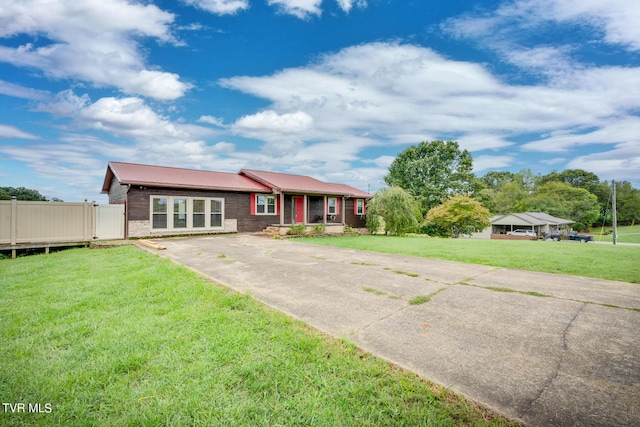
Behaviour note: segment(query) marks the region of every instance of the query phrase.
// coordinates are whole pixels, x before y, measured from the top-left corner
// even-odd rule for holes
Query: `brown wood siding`
[[[120,204],[126,201],[127,195],[127,190],[128,186],[119,184],[117,180],[114,178],[111,183],[108,195],[110,204]]]
[[[345,199],[345,223],[353,228],[366,228],[366,219],[365,215],[354,215],[354,207],[355,199]]]
[[[225,201],[224,205],[225,209],[225,219],[237,219],[237,224],[238,232],[256,232],[264,230],[267,226],[279,223],[279,215],[250,215],[250,193],[178,189],[147,187],[140,188],[132,186],[128,194],[128,202],[127,206],[128,214],[128,220],[133,221],[141,221],[150,219],[150,196],[157,195],[179,197],[194,197],[223,198]]]

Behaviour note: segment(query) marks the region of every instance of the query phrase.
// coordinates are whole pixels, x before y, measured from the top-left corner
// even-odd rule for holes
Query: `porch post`
[[[327,217],[328,213],[327,208],[327,195],[323,196],[323,211],[324,213],[323,218],[323,222],[326,226],[327,222]]]
[[[281,192],[280,195],[280,225],[283,226],[284,224],[284,216],[285,206],[284,199],[285,197],[284,192]]]
[[[303,197],[303,211],[304,213],[303,224],[305,224],[309,223],[308,214],[308,196],[305,194]]]

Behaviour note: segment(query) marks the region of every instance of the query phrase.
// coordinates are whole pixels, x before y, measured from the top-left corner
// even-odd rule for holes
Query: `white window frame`
[[[255,196],[255,215],[277,215],[277,199],[276,195],[268,194],[260,194],[258,192]],[[264,212],[259,212],[259,206],[264,206]],[[264,204],[259,203],[261,197],[264,198]],[[273,212],[269,212],[269,207],[273,205]],[[269,203],[270,200],[273,200],[273,203]]]
[[[327,200],[327,214],[330,215],[337,215],[337,203],[338,198],[336,197],[328,197]],[[332,200],[333,202],[333,207],[332,204]]]
[[[364,215],[365,213],[365,200],[363,199],[356,199],[356,215]]]
[[[225,213],[225,202],[224,198],[212,197],[198,197],[176,196],[170,196],[159,194],[150,195],[150,224],[151,230],[174,231],[218,231],[224,229]],[[165,199],[167,209],[166,213],[167,219],[167,228],[154,228],[153,221],[154,210],[153,212],[154,199]],[[176,228],[174,225],[174,200],[186,200],[186,210],[187,220],[186,227],[180,227]],[[194,216],[193,203],[194,200],[204,200],[205,206],[204,214],[205,218],[204,227],[194,227],[193,222],[193,214]],[[211,226],[211,205],[213,200],[221,202],[221,226]],[[194,212],[200,214],[203,212]]]
[[[150,202],[150,224],[152,229],[167,229],[160,227],[154,227],[154,215],[165,215],[165,222],[168,226],[169,222],[169,201],[167,197],[159,196],[154,196],[156,197],[151,197]],[[164,206],[165,207],[164,212],[156,212],[154,209],[154,199],[165,199]]]
[[[191,202],[192,210],[191,214],[192,228],[199,229],[206,228],[207,223],[206,220],[206,210],[207,200],[203,198],[193,198]],[[194,223],[195,215],[202,215],[203,217],[202,226],[196,226]],[[203,210],[201,211],[196,211],[195,208],[195,202],[197,201],[201,201],[203,205]]]
[[[210,228],[220,228],[224,226],[224,200],[217,198],[209,198],[208,201],[208,217]],[[213,214],[219,214],[221,218],[220,219],[220,225],[211,225],[213,218]],[[220,212],[214,212],[213,207],[213,202],[220,202]]]

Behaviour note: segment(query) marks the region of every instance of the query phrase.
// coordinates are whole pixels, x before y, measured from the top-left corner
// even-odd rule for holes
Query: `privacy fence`
[[[124,205],[100,205],[89,202],[77,203],[21,201],[13,199],[9,201],[0,201],[0,250],[12,250],[15,257],[15,249],[44,248],[48,251],[48,247],[84,244],[97,240],[124,239]]]

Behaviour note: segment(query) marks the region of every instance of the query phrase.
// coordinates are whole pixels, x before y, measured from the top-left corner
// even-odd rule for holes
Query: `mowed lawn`
[[[0,261],[0,400],[11,405],[0,412],[0,425],[85,426],[194,426],[201,425],[224,426],[333,426],[510,425],[507,420],[499,418],[453,393],[359,350],[348,342],[327,337],[299,322],[266,308],[248,296],[232,292],[187,269],[131,246],[99,250],[77,249]],[[21,402],[23,410],[11,411]]]
[[[640,244],[640,225],[634,225],[632,226],[621,226],[617,227],[618,243],[629,243]],[[595,241],[609,242],[613,242],[612,227],[608,226],[592,230],[592,233]],[[608,232],[610,234],[603,234]]]
[[[503,240],[469,239],[453,239],[433,238],[425,236],[402,236],[364,235],[327,238],[303,238],[299,241],[332,246],[454,261],[501,267],[553,273],[565,274],[635,283],[640,283],[640,246],[626,246],[606,244],[571,242],[567,241],[557,242],[537,240],[530,241],[526,240],[511,241]]]

